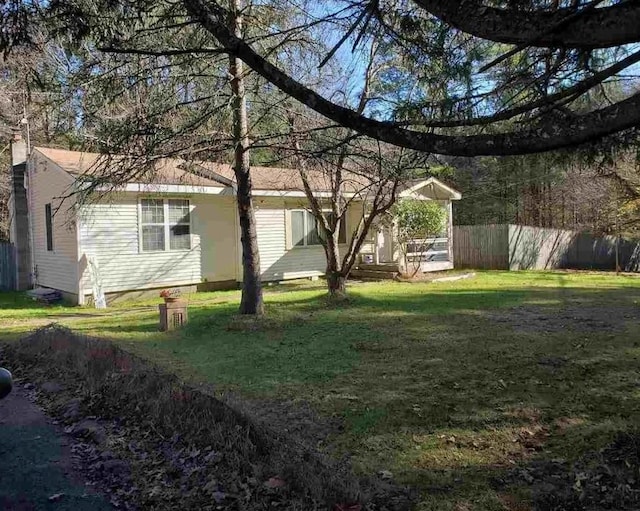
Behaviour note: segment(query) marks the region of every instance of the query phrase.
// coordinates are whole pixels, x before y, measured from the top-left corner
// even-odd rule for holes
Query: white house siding
[[[304,203],[300,201],[289,201],[285,203],[284,199],[266,199],[255,199],[258,240],[262,275],[264,281],[282,280],[323,275],[326,269],[326,260],[323,248],[319,246],[303,247],[288,247],[287,237],[289,237],[287,213],[287,209],[300,209]]]
[[[237,227],[238,221],[238,215],[234,196],[207,196],[193,201],[192,222],[193,232],[200,236],[201,264],[201,271],[203,280],[214,282],[235,280],[239,266],[238,249],[239,236]]]
[[[62,201],[62,197],[68,194],[74,181],[72,177],[47,159],[35,151],[28,163],[28,194],[31,219],[33,262],[37,285],[57,289],[74,295],[78,294],[78,257],[76,224],[73,210],[75,201],[72,197]],[[52,206],[53,251],[47,251],[45,207],[49,202]]]
[[[255,202],[259,252],[260,252],[262,277],[264,281],[282,280],[323,275],[326,270],[326,260],[322,246],[304,247],[288,247],[289,225],[287,210],[305,208],[306,200],[264,198],[257,198]],[[378,258],[380,262],[397,262],[399,257],[396,245],[390,237],[376,232],[370,235],[368,239],[361,247],[360,254],[375,254],[377,245],[372,241],[376,235],[379,239]],[[348,239],[363,215],[363,206],[361,202],[353,202],[346,216]],[[452,268],[453,264],[450,257],[444,254],[435,261],[421,264],[423,271],[432,271]],[[450,211],[450,201],[440,201],[448,210],[449,233],[451,220]],[[340,248],[345,251],[348,246],[345,245]],[[450,248],[449,243],[445,243],[446,248]],[[433,200],[423,196],[422,199]],[[390,243],[388,247],[383,243]]]
[[[229,212],[220,196],[196,195],[189,197],[192,215],[191,249],[182,251],[140,252],[139,245],[138,207],[139,197],[134,194],[122,194],[109,202],[83,206],[80,217],[81,231],[80,243],[81,251],[82,286],[85,294],[90,294],[92,289],[91,279],[84,256],[93,256],[97,262],[103,289],[106,293],[113,292],[156,288],[166,286],[197,284],[205,279],[212,280],[234,279],[234,261],[235,257],[233,228],[217,231],[216,227],[227,222],[216,218],[218,210],[229,217]],[[219,257],[224,249],[228,253],[221,258],[219,271],[214,260],[202,261],[203,254],[210,258]],[[204,250],[201,246],[202,242],[208,246]],[[213,244],[218,248],[210,248],[209,244]]]
[[[361,219],[365,213],[365,209],[362,202],[354,201],[348,211],[346,216],[347,220],[348,232],[351,233],[356,229]],[[375,256],[376,248],[374,241],[375,237],[378,236],[377,229],[373,228],[361,246],[359,253],[361,256],[368,255]]]

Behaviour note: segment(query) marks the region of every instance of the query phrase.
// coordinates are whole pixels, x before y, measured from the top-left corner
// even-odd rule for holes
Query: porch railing
[[[449,261],[449,239],[446,237],[434,237],[436,238],[418,239],[412,240],[407,243],[407,250],[406,252],[407,262],[415,262],[419,261],[424,262]]]

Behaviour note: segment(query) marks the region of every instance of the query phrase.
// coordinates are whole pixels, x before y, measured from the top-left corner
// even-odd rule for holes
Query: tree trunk
[[[330,298],[344,298],[346,295],[346,277],[341,267],[338,240],[338,231],[328,236],[325,249],[327,263],[326,268],[326,277],[328,290]]]
[[[236,196],[241,234],[243,277],[240,314],[263,314],[264,310],[260,272],[260,261],[257,240],[256,223],[252,198],[252,185],[250,173],[248,123],[247,119],[246,98],[242,60],[230,55],[229,72],[231,77],[233,121],[233,130],[235,146],[233,167],[237,183],[237,191]],[[242,30],[240,11],[240,0],[230,0],[232,18],[230,22],[236,36],[242,37]]]
[[[350,267],[345,271],[340,257],[339,238],[340,227],[336,220],[342,213],[340,206],[342,175],[342,167],[344,163],[344,152],[340,157],[334,179],[332,195],[330,199],[333,216],[331,225],[322,212],[322,205],[320,201],[314,194],[307,177],[306,161],[298,156],[298,162],[301,180],[313,214],[317,221],[318,228],[321,235],[326,240],[323,244],[326,262],[326,269],[325,273],[328,291],[330,298],[344,298],[346,294],[346,280]],[[294,134],[293,144],[298,155],[301,154],[300,142]],[[294,124],[295,119],[291,118],[291,133],[295,133]],[[345,217],[340,220],[345,222]]]
[[[333,273],[327,273],[327,279],[329,294],[330,297],[342,299],[346,297],[346,278],[339,272]]]
[[[243,275],[242,294],[239,314],[264,314],[264,309],[260,271],[260,260],[257,241],[256,223],[251,193],[251,181],[247,166],[245,170],[235,170],[237,182],[237,202],[241,235]]]

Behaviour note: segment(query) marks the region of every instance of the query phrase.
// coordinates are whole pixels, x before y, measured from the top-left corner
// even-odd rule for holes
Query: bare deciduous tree
[[[315,219],[320,240],[325,253],[327,286],[330,296],[341,298],[346,294],[345,284],[357,260],[360,249],[377,222],[395,203],[402,185],[409,177],[409,170],[415,167],[416,162],[401,149],[384,147],[366,140],[357,145],[353,143],[342,145],[332,161],[328,160],[326,154],[321,158],[310,158],[308,149],[303,151],[297,139],[294,143],[297,164],[310,210]],[[349,213],[353,224],[348,232],[344,227]],[[329,192],[320,198],[316,193],[319,187]],[[340,249],[341,243],[347,245],[343,254]],[[341,231],[344,237],[341,241]]]

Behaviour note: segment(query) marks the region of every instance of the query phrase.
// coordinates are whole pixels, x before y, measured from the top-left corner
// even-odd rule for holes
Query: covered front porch
[[[413,187],[409,187],[400,194],[400,198],[407,198],[436,201],[445,209],[446,215],[445,230],[430,238],[413,240],[401,246],[397,238],[397,228],[395,224],[375,227],[370,232],[366,242],[360,251],[358,264],[351,273],[351,277],[367,279],[392,279],[401,274],[412,275],[421,272],[430,272],[454,269],[452,240],[453,220],[452,201],[460,199],[462,194],[433,178]]]

